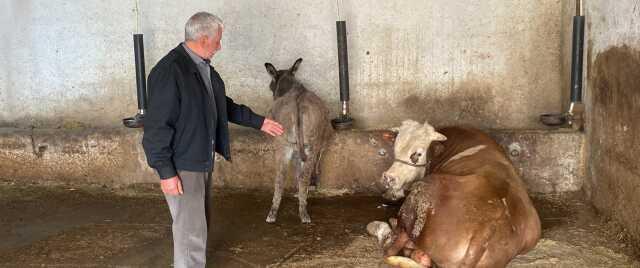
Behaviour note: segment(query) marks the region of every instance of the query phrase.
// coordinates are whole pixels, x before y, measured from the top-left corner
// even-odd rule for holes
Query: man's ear
[[[270,63],[265,63],[265,67],[267,71],[270,75],[271,76],[275,79],[277,78],[277,71],[274,66]]]
[[[196,40],[199,45],[202,46],[206,46],[208,42],[210,39],[211,38],[207,35],[202,35],[201,37]]]

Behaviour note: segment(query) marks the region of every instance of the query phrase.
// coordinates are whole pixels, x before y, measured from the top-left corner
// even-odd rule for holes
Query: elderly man
[[[210,64],[210,60],[221,47],[220,42],[224,28],[220,19],[210,13],[200,12],[190,17],[185,26],[185,40],[161,59],[151,71],[148,78],[149,92],[148,112],[145,117],[144,136],[142,142],[149,165],[156,170],[161,180],[160,184],[168,204],[173,221],[174,267],[204,267],[206,260],[206,246],[208,223],[207,210],[213,164],[213,149],[228,160],[230,159],[228,121],[241,125],[261,130],[273,136],[281,135],[284,131],[279,123],[256,114],[247,107],[236,103],[225,95],[225,85],[220,76]]]

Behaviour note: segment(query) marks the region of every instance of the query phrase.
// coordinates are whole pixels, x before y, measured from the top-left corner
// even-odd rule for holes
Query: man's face
[[[204,48],[205,56],[207,59],[211,59],[221,48],[222,29],[220,27],[217,34],[213,37],[203,37],[202,40],[202,47]]]

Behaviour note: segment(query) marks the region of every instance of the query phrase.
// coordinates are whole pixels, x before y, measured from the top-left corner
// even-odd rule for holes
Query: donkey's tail
[[[296,129],[297,136],[297,140],[296,142],[299,153],[300,159],[304,162],[306,162],[307,158],[307,156],[304,149],[304,140],[303,119],[302,110],[300,104],[302,101],[302,96],[306,93],[303,91],[297,95],[295,102],[296,102],[296,123],[297,131]]]

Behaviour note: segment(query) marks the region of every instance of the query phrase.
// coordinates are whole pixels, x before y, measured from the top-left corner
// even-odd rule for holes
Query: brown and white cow
[[[525,186],[501,147],[486,134],[476,129],[453,127],[436,130],[427,123],[423,124],[413,121],[405,121],[398,130],[394,150],[396,161],[383,175],[382,182],[388,188],[383,197],[393,200],[401,199],[409,190],[396,219],[390,219],[390,224],[377,221],[366,226],[369,233],[376,236],[383,246],[386,263],[403,267],[428,267],[435,263],[439,267],[505,267],[516,255],[525,253],[535,246],[540,236],[540,223],[538,215],[526,191]]]

